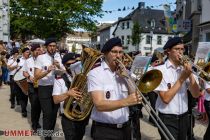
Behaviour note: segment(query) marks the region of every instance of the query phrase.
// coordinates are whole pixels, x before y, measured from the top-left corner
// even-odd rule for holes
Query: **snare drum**
[[[27,95],[28,95],[28,86],[27,79],[23,76],[23,72],[24,71],[20,70],[14,75],[14,80],[21,89],[24,94]]]

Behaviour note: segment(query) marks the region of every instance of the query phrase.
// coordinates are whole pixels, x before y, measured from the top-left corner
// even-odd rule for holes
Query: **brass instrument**
[[[204,65],[205,64],[203,64],[199,66],[200,65],[195,65],[190,59],[187,55],[182,55],[180,58],[180,62],[182,65],[186,62],[191,64],[192,66],[192,73],[199,77],[200,78],[205,81],[210,81],[210,74],[209,76],[210,70],[210,62]]]
[[[66,101],[65,99],[64,108],[64,115],[71,120],[78,121],[84,120],[89,114],[91,112],[93,105],[93,103],[90,94],[87,93],[87,83],[86,85],[87,79],[87,73],[91,70],[94,65],[99,59],[103,57],[103,55],[98,51],[91,48],[84,47],[82,54],[82,59],[81,61],[83,65],[82,72],[74,77],[73,81],[70,88],[77,87],[80,91],[82,94],[82,99],[78,101],[79,100],[75,100],[73,97],[69,97]]]
[[[144,107],[155,123],[161,132],[167,140],[175,140],[174,138],[169,131],[162,121],[158,116],[154,110],[150,105],[147,100],[144,96],[143,93],[147,93],[153,91],[160,83],[162,79],[162,75],[161,71],[157,70],[151,70],[143,74],[142,75],[139,82],[138,81],[138,86],[129,75],[124,65],[121,61],[122,60],[117,59],[116,62],[117,62],[120,69],[120,75],[124,77],[124,78],[128,84],[129,87],[134,91],[135,91],[141,95],[143,101],[142,102],[143,107]],[[150,112],[151,110],[152,112],[152,113]]]

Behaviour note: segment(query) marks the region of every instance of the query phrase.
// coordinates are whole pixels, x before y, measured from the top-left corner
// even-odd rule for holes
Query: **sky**
[[[145,2],[145,7],[149,6],[153,6],[152,10],[153,9],[162,9],[163,11],[163,6],[161,6],[159,5],[165,4],[169,4],[171,5],[171,9],[173,10],[177,7],[176,6],[174,3],[177,1],[175,0],[104,0],[102,10],[108,12],[103,12],[104,16],[101,18],[97,18],[98,22],[113,22],[118,20],[118,17],[124,17],[133,11],[132,9],[133,7],[136,8],[138,7],[138,3],[141,2]],[[125,9],[123,12],[123,8],[125,7]],[[118,11],[118,9],[121,9],[121,11]]]

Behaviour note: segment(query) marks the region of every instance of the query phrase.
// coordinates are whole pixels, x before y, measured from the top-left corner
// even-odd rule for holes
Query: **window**
[[[130,43],[130,36],[128,34],[127,39],[127,45],[131,44]]]
[[[125,23],[123,21],[122,26],[122,31],[125,27]]]
[[[155,20],[153,18],[151,21],[151,24],[150,24],[153,29],[155,26]]]
[[[206,33],[206,42],[210,42],[210,32],[208,33]]]
[[[162,36],[157,36],[157,45],[162,45]]]
[[[151,44],[151,39],[150,35],[147,35],[146,38],[146,44]]]
[[[144,50],[151,50],[151,48],[149,47],[144,47]]]
[[[121,36],[122,43],[124,46],[124,36]]]
[[[131,28],[130,27],[130,23],[131,22],[127,21],[127,29]]]

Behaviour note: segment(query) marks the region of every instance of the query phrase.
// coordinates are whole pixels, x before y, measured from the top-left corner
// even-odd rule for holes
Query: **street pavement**
[[[0,89],[0,140],[44,140],[43,137],[38,136],[34,135],[32,136],[28,136],[31,129],[30,112],[30,102],[28,105],[27,109],[28,113],[28,117],[27,118],[23,118],[20,112],[21,112],[20,106],[16,105],[15,109],[10,109],[9,94],[9,86],[5,85]],[[149,119],[148,113],[143,108],[143,117],[140,122],[140,124],[141,128],[140,128],[142,136],[142,140],[159,140],[160,138],[157,128],[153,126],[148,122],[148,117]],[[202,140],[202,138],[205,132],[207,122],[201,122],[196,120],[196,123],[194,129],[195,139],[198,140]],[[61,118],[58,114],[57,123],[56,121],[55,131],[58,132],[59,136],[53,137],[53,140],[64,140],[61,124]],[[86,132],[84,137],[83,140],[92,140],[90,136],[91,121],[91,119],[89,124],[86,128]],[[5,132],[21,132],[25,131],[24,135],[26,136],[14,136],[14,133],[9,134]],[[42,125],[42,116],[41,114],[40,124]]]

